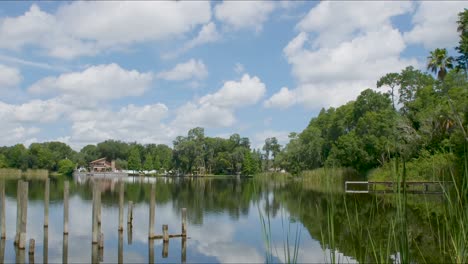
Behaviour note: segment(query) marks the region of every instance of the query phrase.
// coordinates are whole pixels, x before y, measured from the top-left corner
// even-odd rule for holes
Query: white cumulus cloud
[[[29,86],[28,91],[34,94],[41,94],[56,93],[81,97],[85,97],[88,100],[93,101],[117,99],[122,97],[142,95],[148,88],[152,81],[153,77],[152,73],[141,73],[135,70],[128,70],[121,68],[118,64],[114,64],[91,66],[81,72],[64,73],[56,77],[46,77]]]
[[[233,125],[236,121],[234,113],[235,109],[241,107],[255,104],[261,99],[266,91],[266,86],[257,76],[251,77],[247,74],[244,74],[240,81],[226,81],[220,89],[214,93],[208,94],[193,102],[189,102],[180,107],[177,111],[176,116],[171,125],[183,129],[191,128],[195,126],[216,127],[228,127]]]
[[[15,17],[8,17],[0,21],[0,47],[17,50],[27,46],[38,46],[49,56],[65,59],[70,59],[85,55],[95,55],[102,51],[109,49],[118,49],[136,43],[165,40],[181,36],[199,26],[208,23],[211,18],[211,7],[209,2],[151,1],[137,2],[73,2],[60,6],[55,13],[47,13],[34,4],[22,15]]]
[[[253,29],[256,31],[260,31],[267,20],[269,15],[273,11],[275,6],[274,2],[270,1],[223,1],[222,3],[215,6],[215,15],[217,19],[225,24],[229,27],[236,30],[243,29]]]
[[[463,11],[468,5],[465,1],[423,1],[418,3],[418,7],[412,18],[413,27],[411,31],[405,33],[404,37],[407,42],[411,44],[422,44],[426,49],[445,48],[449,48],[455,46],[459,37],[458,36],[457,27],[458,13]]]
[[[191,59],[184,63],[177,64],[173,69],[167,71],[163,71],[157,74],[157,78],[158,78],[170,81],[182,81],[192,79],[198,79],[198,80],[206,78],[208,74],[206,67],[202,60]]]
[[[265,107],[269,108],[271,107],[284,109],[296,103],[297,97],[294,91],[289,90],[287,87],[282,87],[279,92],[271,96],[269,99],[265,100],[264,105]]]
[[[0,91],[4,90],[8,88],[14,87],[18,85],[21,82],[22,78],[20,71],[16,68],[15,68],[0,64]]]

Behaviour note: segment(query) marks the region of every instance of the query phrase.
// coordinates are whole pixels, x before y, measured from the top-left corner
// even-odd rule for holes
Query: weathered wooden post
[[[21,249],[25,249],[26,245],[26,233],[22,232],[20,234],[18,248]]]
[[[186,239],[187,241],[186,237],[182,237],[181,242],[181,263],[186,263]]]
[[[29,252],[30,256],[31,254],[33,255],[35,251],[35,241],[34,239],[30,239],[29,242]]]
[[[148,236],[150,240],[153,237],[154,233],[154,229],[155,211],[155,184],[152,184],[151,187],[150,199],[149,212],[149,234]]]
[[[104,234],[102,233],[100,233],[99,240],[99,247],[101,250],[104,246]]]
[[[127,225],[127,241],[130,246],[132,243],[132,226],[129,222]]]
[[[133,215],[133,202],[131,201],[130,200],[128,205],[127,220],[127,224],[132,225]]]
[[[97,214],[97,192],[96,190],[97,188],[95,183],[93,183],[93,192],[92,211],[92,244],[97,244],[98,242],[98,233]]]
[[[17,247],[15,247],[15,251],[16,263],[25,263],[25,251],[24,249],[20,249]]]
[[[102,206],[101,205],[101,192],[99,187],[98,185],[97,192],[97,220],[99,231],[101,230],[101,210]]]
[[[68,234],[64,234],[63,237],[63,241],[62,258],[62,263],[68,263]]]
[[[169,257],[168,256],[169,240],[165,241],[163,241],[162,257],[165,258]]]
[[[169,241],[168,226],[167,224],[166,224],[162,226],[163,236],[163,241]]]
[[[1,208],[1,236],[0,238],[2,239],[6,238],[6,226],[5,222],[6,218],[5,215],[6,212],[5,207],[5,181],[3,180],[1,180],[0,185],[0,190]]]
[[[118,263],[121,264],[123,263],[123,232],[118,232]]]
[[[43,246],[43,262],[44,264],[48,263],[48,227],[44,227],[44,231]]]
[[[186,208],[182,208],[182,236],[185,237],[186,237],[187,233],[187,219]]]
[[[21,195],[21,229],[19,245],[20,243],[20,249],[24,249],[25,247],[26,241],[27,221],[27,217],[28,197],[28,182],[23,182],[23,187]]]
[[[21,204],[22,206],[21,199],[21,195],[23,186],[22,181],[23,180],[18,180],[17,183],[17,212],[16,217],[16,231],[14,244],[17,245],[19,244],[19,236],[21,232]]]
[[[64,234],[68,234],[68,228],[69,210],[69,183],[70,182],[66,181],[64,183],[64,199],[63,204],[64,208],[63,217],[63,232]]]
[[[0,263],[4,263],[4,259],[5,245],[6,241],[5,239],[1,239],[0,242]]]
[[[48,227],[49,221],[49,200],[50,184],[50,180],[48,177],[45,182],[44,199],[44,227]]]
[[[34,239],[30,239],[29,244],[29,262],[30,264],[34,264],[34,257],[35,245],[35,241]]]
[[[154,240],[152,239],[151,238],[148,242],[148,260],[149,258],[148,262],[150,263],[154,263]]]
[[[122,232],[123,230],[123,226],[124,208],[124,181],[120,182],[119,191],[119,225],[118,230]]]
[[[96,244],[92,244],[92,250],[91,263],[95,264],[99,264],[98,247],[98,245]]]

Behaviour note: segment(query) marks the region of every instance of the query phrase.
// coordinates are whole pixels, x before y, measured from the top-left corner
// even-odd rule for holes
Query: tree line
[[[66,144],[61,142],[32,143],[27,149],[22,143],[9,147],[0,147],[0,168],[37,169],[46,169],[50,171],[59,171],[62,166],[75,167],[87,167],[90,162],[105,156],[110,161],[114,159],[117,169],[124,169],[142,171],[142,170],[162,172],[172,171],[182,173],[219,174],[236,174],[251,175],[267,169],[273,165],[268,158],[271,152],[274,158],[281,149],[276,138],[268,138],[263,148],[268,156],[264,154],[258,149],[251,149],[249,138],[234,134],[228,138],[212,137],[205,136],[203,128],[197,127],[188,131],[187,136],[179,136],[173,142],[173,149],[164,144],[148,144],[144,145],[134,142],[129,143],[116,140],[106,140],[95,145],[91,144],[84,147],[78,152]]]

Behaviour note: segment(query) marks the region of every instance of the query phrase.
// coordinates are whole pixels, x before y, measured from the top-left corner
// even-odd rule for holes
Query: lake
[[[127,201],[133,201],[133,228],[129,229],[125,223],[123,233],[118,233],[118,181],[104,180],[99,182],[102,195],[102,231],[105,240],[103,250],[96,253],[100,261],[133,263],[154,262],[221,263],[245,263],[284,262],[291,260],[299,262],[369,262],[380,258],[386,261],[392,261],[399,256],[401,250],[390,243],[390,236],[398,235],[394,220],[398,211],[391,195],[345,194],[337,191],[328,192],[307,188],[299,181],[260,181],[252,179],[218,178],[156,178],[130,177],[125,182],[125,205],[124,222],[127,218]],[[27,221],[27,240],[35,239],[34,262],[91,262],[93,255],[91,239],[92,225],[92,186],[90,181],[70,181],[69,216],[69,236],[63,237],[63,179],[51,178],[50,185],[49,228],[44,229],[44,180],[29,180],[29,191]],[[434,226],[424,217],[438,214],[444,200],[439,196],[408,197],[406,229],[410,233],[409,254],[414,262],[437,262],[450,260],[449,253],[443,255],[433,239]],[[0,247],[5,262],[29,262],[28,250],[18,251],[13,244],[16,228],[16,180],[6,180],[6,238]],[[161,240],[148,241],[149,203],[152,182],[156,188],[156,209],[155,232],[161,235],[162,225],[167,223],[170,235],[181,233],[181,208],[187,208],[188,224],[188,239],[172,238],[166,246]]]

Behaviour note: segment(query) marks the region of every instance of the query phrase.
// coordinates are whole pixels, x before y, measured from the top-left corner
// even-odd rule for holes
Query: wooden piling
[[[20,249],[17,247],[15,247],[15,261],[16,263],[21,264],[26,263],[25,258],[25,251],[24,249]]]
[[[152,184],[151,187],[150,199],[149,212],[149,234],[148,236],[150,240],[153,237],[154,233],[154,229],[155,211],[155,184]]]
[[[97,192],[97,221],[99,230],[101,230],[101,212],[101,192],[98,185]]]
[[[162,257],[165,258],[169,257],[168,256],[169,240],[165,241],[163,241]]]
[[[154,240],[150,239],[148,242],[148,263],[152,264],[153,262],[154,264]]]
[[[130,246],[132,243],[132,226],[129,222],[127,225],[127,241]]]
[[[99,264],[98,247],[98,245],[96,244],[92,244],[92,250],[91,259],[91,263],[95,264]]]
[[[22,232],[21,231],[19,238],[18,248],[21,249],[25,249],[26,245],[26,233]]]
[[[50,184],[50,180],[48,177],[45,182],[44,199],[44,227],[48,227],[49,221],[49,202]]]
[[[34,239],[30,239],[29,242],[29,254],[32,255],[30,254],[34,255],[35,247],[35,241]]]
[[[20,228],[22,234],[23,232],[24,234],[23,248],[25,247],[26,240],[27,224],[27,217],[28,197],[28,182],[23,182],[23,186],[21,196],[21,224]],[[20,235],[20,241],[21,239],[21,234]]]
[[[101,250],[104,246],[104,234],[102,233],[100,233],[99,240],[99,247]]]
[[[93,185],[93,192],[92,211],[92,244],[97,244],[98,242],[98,237],[97,210],[97,188],[95,182]]]
[[[46,264],[48,263],[48,227],[44,227],[44,231],[43,246],[43,263]]]
[[[0,238],[2,239],[6,238],[6,227],[5,220],[6,222],[5,212],[6,214],[5,205],[5,181],[3,180],[1,180],[0,185],[0,190],[1,208],[1,236]]]
[[[70,182],[66,181],[64,183],[64,199],[63,204],[64,208],[63,217],[63,232],[64,234],[68,234],[68,229],[69,211],[69,183]]]
[[[166,224],[162,226],[163,236],[163,241],[169,241],[168,226],[167,224]]]
[[[186,263],[186,239],[187,241],[186,237],[182,237],[181,242],[181,263]]]
[[[5,245],[6,241],[5,239],[1,239],[0,242],[0,263],[4,263],[5,249]]]
[[[186,237],[187,233],[187,217],[186,208],[182,208],[182,236],[185,237]]]
[[[132,225],[133,215],[133,202],[131,201],[129,201],[128,205],[127,220],[127,224]]]
[[[118,263],[121,264],[123,263],[123,232],[118,232]]]
[[[119,191],[119,225],[118,229],[119,231],[123,231],[123,226],[124,208],[124,182],[120,182]]]
[[[68,264],[68,234],[64,234],[63,236],[63,240],[62,257],[62,263],[66,264],[67,262]]]
[[[16,202],[17,200],[16,226],[16,231],[14,243],[16,245],[18,245],[19,241],[19,236],[21,232],[20,229],[21,231],[21,196],[23,186],[22,181],[23,180],[18,180],[17,183],[17,197]]]

